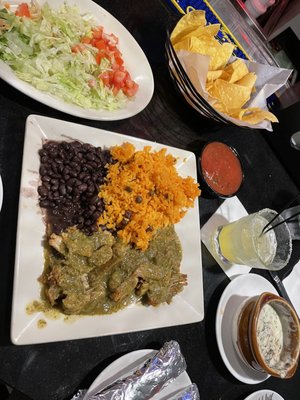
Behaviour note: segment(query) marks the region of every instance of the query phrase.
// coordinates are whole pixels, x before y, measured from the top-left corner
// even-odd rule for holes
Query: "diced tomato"
[[[113,73],[110,71],[106,71],[99,75],[99,79],[101,79],[103,81],[104,85],[110,87],[112,85],[113,77]]]
[[[95,57],[96,61],[97,64],[100,65],[101,61],[104,57],[105,56],[104,53],[102,53],[98,52]]]
[[[21,3],[18,7],[15,13],[15,15],[22,17],[26,17],[31,18],[31,16],[28,4],[26,3]]]
[[[120,88],[125,86],[125,84],[126,72],[118,70],[117,70],[114,72],[113,81],[114,86]]]
[[[125,95],[132,98],[136,93],[139,87],[139,85],[133,81],[128,71],[126,71],[122,54],[117,47],[119,40],[114,34],[105,34],[102,25],[92,30],[92,38],[82,38],[81,43],[87,43],[98,49],[98,52],[95,57],[96,62],[99,66],[103,58],[107,58],[111,62],[110,70],[99,74],[98,79],[102,81],[104,85],[111,89],[113,94],[116,96],[121,89]],[[92,79],[88,83],[90,87],[94,87],[95,83]],[[80,51],[80,47],[75,46],[74,51]]]
[[[123,65],[124,62],[121,56],[121,54],[118,50],[114,52],[114,60],[116,64],[120,66]]]
[[[134,86],[134,81],[130,80],[132,79],[128,79],[126,80],[125,81],[125,87],[129,89],[132,89]]]
[[[108,41],[109,45],[115,47],[119,42],[119,40],[117,36],[116,36],[112,33],[110,34],[104,34],[105,39]]]
[[[105,29],[101,26],[100,26],[96,28],[95,27],[92,31],[93,35],[93,38],[98,39],[102,39],[103,33],[103,29]]]
[[[122,89],[124,94],[128,96],[129,97],[133,97],[136,93],[139,87],[139,86],[136,82],[132,81],[131,82],[133,83],[132,87],[128,88],[130,87],[126,86]]]
[[[107,45],[104,40],[99,40],[95,42],[94,47],[96,47],[100,50],[105,50],[107,49]]]

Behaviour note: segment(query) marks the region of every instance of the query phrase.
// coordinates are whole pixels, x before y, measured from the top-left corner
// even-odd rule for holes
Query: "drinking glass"
[[[215,231],[212,236],[212,246],[214,255],[218,257],[222,262],[229,263],[246,265],[250,267],[272,270],[279,270],[286,266],[290,258],[292,250],[292,239],[289,227],[282,217],[275,211],[267,208],[251,214],[231,223],[220,226]],[[264,232],[263,229],[277,214],[277,216],[270,224]]]

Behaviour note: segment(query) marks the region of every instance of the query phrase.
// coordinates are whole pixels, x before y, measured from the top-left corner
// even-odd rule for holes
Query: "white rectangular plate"
[[[40,91],[30,84],[18,78],[13,71],[7,64],[0,60],[0,77],[8,83],[20,91],[36,100],[53,108],[78,117],[94,120],[119,120],[130,117],[138,113],[144,109],[152,98],[154,88],[154,84],[152,70],[144,53],[136,41],[126,28],[115,18],[100,6],[91,0],[67,0],[67,4],[77,6],[83,14],[93,15],[95,21],[98,25],[102,25],[107,33],[114,33],[119,39],[118,47],[123,55],[126,67],[134,81],[139,84],[139,89],[134,98],[130,99],[123,108],[114,111],[85,109],[75,105],[67,103],[60,99],[45,92]],[[65,0],[39,0],[39,4],[42,5],[47,2],[53,9],[57,9],[64,5]],[[11,4],[11,10],[14,11],[17,5],[23,2],[31,3],[29,0],[8,0],[7,3]]]
[[[111,315],[87,316],[78,317],[70,322],[64,321],[64,317],[55,320],[47,317],[41,312],[30,315],[26,313],[26,306],[34,301],[40,299],[40,285],[37,280],[43,271],[44,261],[42,241],[45,234],[45,225],[38,202],[37,188],[39,180],[39,159],[38,150],[42,147],[42,143],[45,139],[58,141],[75,139],[97,146],[108,147],[128,142],[132,143],[137,149],[142,149],[146,145],[151,145],[153,150],[164,148],[178,159],[176,166],[181,177],[190,176],[197,180],[195,155],[191,152],[120,134],[77,124],[35,115],[30,115],[27,120],[26,127],[20,193],[15,264],[11,329],[11,339],[14,344],[24,344],[49,342],[117,334],[198,322],[204,318],[203,293],[201,254],[200,225],[198,199],[182,220],[176,226],[176,231],[180,239],[183,250],[183,256],[181,271],[188,275],[188,286],[179,294],[175,297],[170,305],[165,304],[157,307],[147,307],[136,304]],[[42,319],[48,323],[44,328],[39,328],[37,322]]]

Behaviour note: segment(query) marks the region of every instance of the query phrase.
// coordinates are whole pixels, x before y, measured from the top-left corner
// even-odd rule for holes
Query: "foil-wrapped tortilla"
[[[146,400],[151,398],[157,393],[169,384],[183,372],[186,370],[186,362],[180,350],[179,344],[175,341],[165,342],[163,347],[159,351],[136,370],[133,374],[114,382],[107,387],[99,391],[94,392],[89,397],[83,397],[87,400]],[[73,399],[78,399],[81,397],[73,397]],[[193,399],[193,396],[187,399]]]
[[[174,396],[169,399],[170,400],[200,400],[200,397],[197,385],[193,383],[193,384],[190,385],[176,393]]]

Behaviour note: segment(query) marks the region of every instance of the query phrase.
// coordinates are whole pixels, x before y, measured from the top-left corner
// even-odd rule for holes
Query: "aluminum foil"
[[[192,384],[183,389],[178,392],[172,397],[168,400],[200,400],[200,397],[197,385],[196,384]]]
[[[180,350],[179,344],[175,341],[165,342],[163,347],[151,358],[138,368],[133,374],[114,382],[109,386],[85,398],[85,400],[148,400],[179,376],[186,368],[186,362]],[[193,397],[188,397],[188,399],[193,399]],[[177,399],[183,399],[183,397],[179,398]]]

